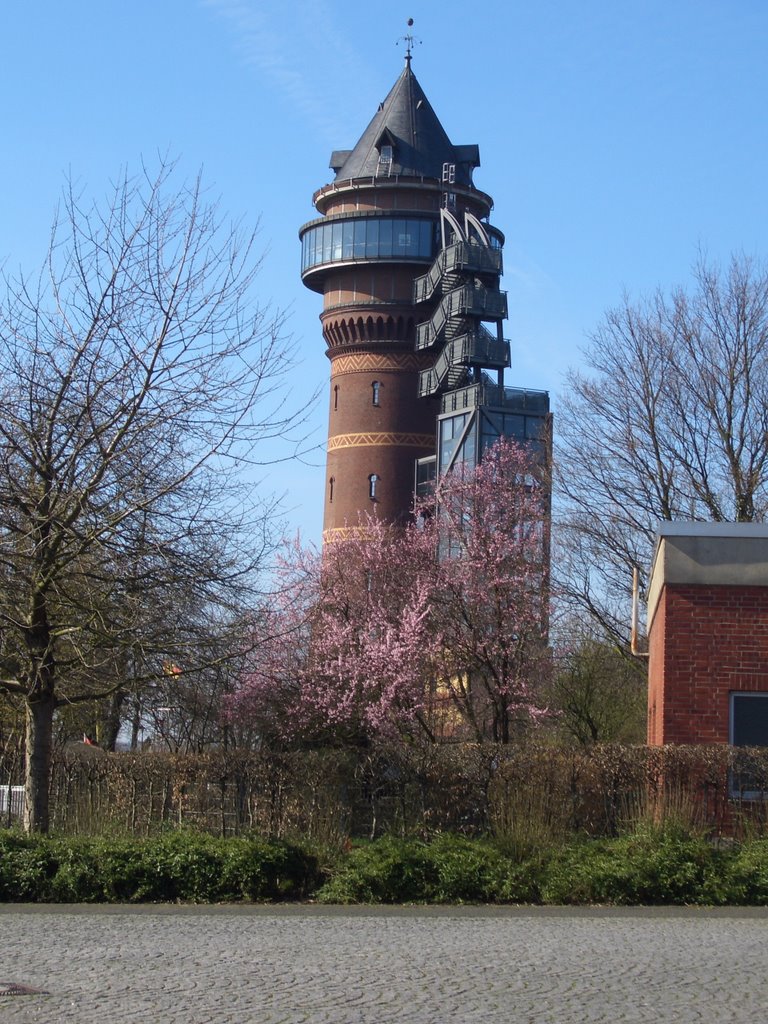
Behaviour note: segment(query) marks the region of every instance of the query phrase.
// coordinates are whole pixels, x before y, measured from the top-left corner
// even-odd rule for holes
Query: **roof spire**
[[[414,37],[410,31],[414,23],[413,18],[409,18],[407,22],[407,26],[409,30],[407,34],[397,40],[397,46],[401,41],[405,42],[406,47],[405,62],[407,67],[410,67],[413,46],[415,42],[420,42],[420,40],[415,40]]]

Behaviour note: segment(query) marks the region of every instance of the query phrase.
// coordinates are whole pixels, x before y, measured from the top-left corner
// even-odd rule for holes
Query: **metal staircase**
[[[436,355],[434,366],[420,373],[419,394],[423,397],[446,392],[466,384],[471,371],[478,373],[483,368],[502,370],[509,365],[509,343],[502,338],[501,323],[507,316],[507,297],[498,287],[502,268],[501,250],[477,241],[460,240],[441,248],[427,274],[414,281],[414,304],[436,303],[429,318],[417,325],[416,350],[435,349]],[[496,324],[496,335],[481,325],[485,320]]]
[[[451,339],[442,349],[433,367],[420,373],[419,386],[419,396],[424,397],[457,388],[464,383],[468,368],[475,367],[502,369],[509,365],[510,355],[509,341],[498,339],[481,325],[476,331]]]
[[[427,274],[414,281],[414,302],[419,303],[431,300],[439,286],[443,285],[446,276],[456,273],[489,273],[500,276],[503,271],[501,250],[474,242],[458,241],[441,249]]]

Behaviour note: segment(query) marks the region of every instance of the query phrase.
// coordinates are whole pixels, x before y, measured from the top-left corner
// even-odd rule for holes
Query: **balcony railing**
[[[449,413],[480,408],[495,408],[510,412],[543,415],[549,411],[549,397],[547,392],[505,387],[486,383],[479,383],[449,392],[443,396],[441,413]]]
[[[448,246],[439,252],[429,272],[414,281],[413,302],[418,303],[429,300],[435,292],[443,276],[461,270],[469,272],[502,274],[502,250],[483,245],[461,241]]]
[[[481,326],[476,332],[465,334],[452,340],[445,345],[432,368],[421,372],[419,382],[419,393],[421,397],[435,394],[443,388],[453,388],[460,384],[467,368],[473,365],[497,368],[508,367],[510,358],[510,348],[508,340],[495,338],[491,333]]]
[[[507,292],[467,284],[455,289],[444,296],[431,319],[417,326],[416,349],[427,348],[434,344],[448,319],[452,317],[475,316],[483,320],[499,320],[507,318]]]

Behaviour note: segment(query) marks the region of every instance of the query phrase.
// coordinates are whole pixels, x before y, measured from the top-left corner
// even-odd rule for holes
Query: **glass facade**
[[[493,444],[500,436],[509,437],[521,443],[540,441],[546,422],[545,418],[540,415],[525,415],[496,411],[484,410],[481,439],[481,452]]]
[[[474,467],[476,459],[477,418],[472,416],[472,422],[465,434],[465,429],[472,414],[464,413],[455,416],[442,418],[439,422],[439,453],[438,476],[442,476],[448,468],[462,463],[468,467]]]
[[[302,235],[302,273],[311,268],[322,264],[367,259],[386,259],[409,258],[431,260],[436,253],[437,226],[434,221],[408,218],[369,217],[363,218],[333,220],[311,227]]]
[[[417,498],[427,498],[432,494],[434,487],[436,476],[436,456],[428,456],[420,459],[416,460],[415,493]]]
[[[438,475],[442,476],[448,469],[460,465],[474,467],[486,449],[493,445],[500,436],[510,437],[535,452],[542,450],[545,443],[546,415],[520,414],[482,408],[472,412],[440,417],[438,431],[438,452],[439,456]]]

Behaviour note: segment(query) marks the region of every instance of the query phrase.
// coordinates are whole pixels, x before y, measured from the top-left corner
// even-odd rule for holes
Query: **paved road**
[[[0,996],[1,1024],[103,1024],[104,1020],[126,1024],[366,1024],[576,1024],[582,1022],[765,1024],[768,1014],[768,912],[760,910],[442,908],[204,907],[0,907],[0,981],[48,990],[48,995]]]

